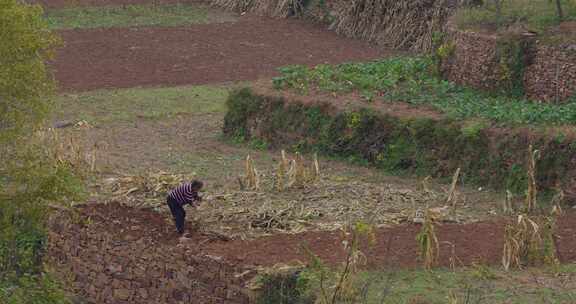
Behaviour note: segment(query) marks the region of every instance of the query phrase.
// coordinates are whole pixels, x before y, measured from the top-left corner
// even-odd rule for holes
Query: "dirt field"
[[[59,50],[53,66],[61,91],[82,91],[106,88],[121,88],[141,86],[173,86],[177,85],[217,83],[254,80],[275,75],[276,68],[291,64],[301,64],[314,65],[324,63],[336,63],[374,59],[389,54],[378,50],[363,42],[344,38],[318,26],[300,20],[281,20],[244,16],[238,22],[173,28],[159,28],[147,27],[60,31],[66,46]]]
[[[303,244],[326,262],[333,265],[339,265],[344,259],[341,231],[309,232],[298,234],[279,234],[250,241],[234,240],[223,240],[210,232],[191,228],[190,240],[182,244],[194,253],[222,257],[227,261],[237,265],[272,266],[279,263],[296,264],[308,262],[308,257],[302,249]],[[501,262],[504,223],[501,219],[495,221],[464,225],[446,224],[439,226],[437,233],[441,242],[440,265],[448,267],[450,263],[452,244],[455,249],[455,256],[460,266],[468,266],[475,262],[482,264],[497,265]],[[94,224],[104,232],[114,234],[119,239],[148,239],[174,246],[179,244],[178,237],[171,228],[171,219],[166,213],[161,214],[149,209],[136,209],[116,204],[89,206],[80,210],[83,215],[92,218]],[[418,225],[406,224],[391,228],[378,229],[376,245],[364,248],[370,267],[383,268],[392,268],[415,267],[419,266],[416,239],[419,229]],[[558,225],[559,253],[562,262],[576,262],[576,239],[574,235],[576,231],[576,212],[571,212],[560,220]],[[131,223],[126,226],[120,223]],[[194,225],[189,221],[189,227]]]

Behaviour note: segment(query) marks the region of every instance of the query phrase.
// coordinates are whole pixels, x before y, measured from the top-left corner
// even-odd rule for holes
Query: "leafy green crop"
[[[302,94],[307,94],[313,89],[340,94],[344,94],[356,91],[369,100],[377,99],[383,101],[405,102],[416,105],[429,105],[450,117],[460,119],[477,117],[487,119],[497,123],[516,124],[534,124],[571,125],[576,123],[576,101],[573,99],[567,103],[559,105],[540,103],[534,101],[504,96],[500,96],[457,85],[434,76],[434,64],[432,59],[427,57],[399,57],[364,63],[348,63],[334,66],[326,65],[320,65],[311,69],[304,66],[297,65],[280,68],[281,76],[274,78],[273,83],[276,89],[293,89]]]

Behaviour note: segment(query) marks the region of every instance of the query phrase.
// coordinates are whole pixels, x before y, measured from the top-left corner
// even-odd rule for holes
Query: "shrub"
[[[0,64],[0,176],[5,176],[0,181],[0,296],[3,303],[66,303],[64,295],[43,268],[43,258],[46,240],[45,221],[49,211],[47,203],[79,198],[83,184],[71,166],[65,162],[58,162],[56,156],[37,131],[43,126],[53,104],[50,97],[53,92],[54,84],[43,62],[51,57],[52,51],[58,42],[58,38],[47,30],[47,26],[42,17],[42,8],[37,5],[29,5],[16,0],[3,0],[0,4]]]

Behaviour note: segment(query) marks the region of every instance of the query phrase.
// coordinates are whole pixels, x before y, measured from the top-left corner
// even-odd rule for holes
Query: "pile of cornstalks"
[[[231,10],[238,13],[253,12],[257,14],[275,17],[280,17],[284,18],[294,14],[299,14],[303,12],[304,8],[301,0],[211,0],[212,5]]]
[[[443,30],[448,18],[458,5],[464,5],[470,1],[464,0],[357,0],[353,1],[343,0],[337,0],[330,4],[334,9],[330,28],[341,34],[351,37],[365,39],[386,47],[401,49],[409,49],[419,51],[429,51],[433,48],[432,33]],[[303,4],[303,0],[211,0],[212,5],[240,13],[251,12],[261,15],[284,18],[293,15],[306,15],[307,9]],[[318,6],[308,5],[308,9]]]
[[[220,193],[213,192],[205,194],[203,202],[192,214],[190,220],[198,223],[207,231],[211,231],[233,238],[248,238],[280,232],[295,233],[311,230],[340,230],[345,223],[364,221],[368,219],[377,227],[389,226],[414,221],[414,210],[427,210],[427,216],[438,222],[444,221],[456,199],[456,183],[459,171],[455,174],[453,182],[449,190],[435,191],[426,186],[424,191],[396,187],[391,185],[370,183],[328,175],[321,178],[320,165],[316,156],[310,161],[305,161],[303,156],[299,154],[289,157],[282,151],[280,161],[273,169],[258,171],[253,158],[249,156],[245,159],[244,174],[239,178],[242,188],[227,187]],[[114,201],[136,207],[151,207],[166,211],[165,198],[169,190],[181,183],[190,179],[182,175],[163,172],[147,172],[140,174],[107,179],[103,185]],[[468,214],[459,213],[450,216],[449,221],[464,222],[480,219]],[[467,207],[462,203],[462,208]]]
[[[96,171],[96,165],[97,155],[99,151],[99,146],[96,144],[88,148],[76,141],[74,137],[63,138],[57,132],[52,129],[45,131],[40,131],[37,138],[45,148],[45,152],[55,159],[60,164],[68,166],[76,172],[85,176],[88,176]]]
[[[182,175],[166,173],[167,172],[148,172],[135,175],[130,175],[117,178],[110,178],[105,180],[105,184],[112,196],[112,200],[120,202],[124,204],[136,207],[153,207],[165,204],[165,198],[170,190],[186,180],[186,178]]]
[[[351,1],[349,5],[344,5],[339,8],[335,21],[331,27],[341,34],[351,37],[365,39],[386,47],[424,51],[429,51],[433,48],[432,37],[434,32],[442,31],[449,17],[454,9],[453,1],[443,0],[360,0]]]
[[[253,236],[270,234],[276,232],[296,233],[311,230],[334,230],[342,228],[344,223],[362,221],[368,218],[378,227],[394,225],[412,221],[414,206],[418,207],[431,205],[436,206],[444,202],[445,193],[430,191],[425,193],[416,191],[353,181],[343,182],[336,182],[321,178],[313,187],[299,188],[287,188],[283,191],[272,190],[268,191],[228,190],[224,193],[215,194],[194,213],[207,229],[232,237],[247,238]]]

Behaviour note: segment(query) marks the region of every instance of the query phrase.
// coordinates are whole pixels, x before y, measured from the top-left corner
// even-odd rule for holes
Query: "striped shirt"
[[[171,198],[175,200],[178,204],[183,205],[190,203],[191,203],[198,200],[198,194],[197,192],[193,190],[192,185],[189,183],[185,183],[170,191],[169,196]]]

